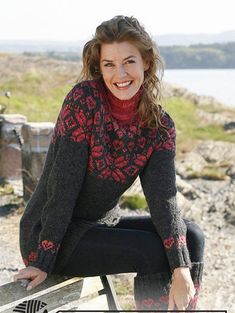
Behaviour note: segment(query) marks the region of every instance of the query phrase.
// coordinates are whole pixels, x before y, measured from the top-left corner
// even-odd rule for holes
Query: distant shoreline
[[[155,40],[159,48],[160,54],[161,54],[168,69],[210,69],[214,68],[219,69],[235,69],[235,31],[234,33],[234,37],[228,37],[226,42],[202,43],[193,44],[189,45],[183,44],[179,41],[178,44],[167,45],[167,46],[161,44],[156,36]],[[24,53],[30,55],[38,54],[48,57],[72,61],[81,59],[83,47],[86,41],[82,40],[74,41],[50,41],[10,40],[0,40],[0,52],[11,53]]]
[[[183,88],[187,88],[189,92],[192,92],[201,95],[211,96],[223,104],[224,106],[234,108],[235,106],[235,92],[234,88],[235,82],[235,69],[172,69],[168,69],[164,71],[163,81]]]

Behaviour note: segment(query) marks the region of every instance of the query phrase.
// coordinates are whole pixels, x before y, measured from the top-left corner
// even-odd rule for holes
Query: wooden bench
[[[26,306],[38,304],[41,313],[51,312],[55,313],[59,310],[78,310],[82,309],[91,310],[96,310],[97,302],[95,302],[98,298],[107,296],[105,302],[108,310],[121,310],[112,281],[110,276],[90,277],[85,278],[49,275],[47,279],[41,284],[32,290],[30,291],[26,291],[27,280],[24,280],[13,282],[0,286],[0,312],[8,313],[13,312],[20,312],[35,313],[40,311],[36,311],[35,306],[31,307],[26,310]],[[89,307],[89,305],[93,300],[93,307]]]

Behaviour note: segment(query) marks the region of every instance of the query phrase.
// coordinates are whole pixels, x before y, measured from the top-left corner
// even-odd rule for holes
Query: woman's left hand
[[[195,290],[193,282],[191,277],[189,268],[185,267],[180,267],[175,269],[173,274],[172,277],[172,283],[169,295],[169,301],[168,310],[174,310],[176,305],[177,310],[186,310],[191,300],[194,296],[195,294]]]

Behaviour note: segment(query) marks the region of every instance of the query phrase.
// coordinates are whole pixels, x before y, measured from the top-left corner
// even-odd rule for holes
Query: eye
[[[129,60],[128,61],[127,59],[126,64],[131,64],[135,63],[135,60],[131,59]]]
[[[104,66],[107,67],[113,67],[115,65],[113,63],[109,62],[110,63],[105,63]]]

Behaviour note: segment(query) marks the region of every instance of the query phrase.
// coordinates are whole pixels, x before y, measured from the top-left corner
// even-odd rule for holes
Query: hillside
[[[166,67],[169,69],[200,68],[235,68],[235,30],[232,30],[216,34],[172,34],[153,36],[153,38],[157,44],[163,57],[166,62]],[[0,40],[0,52],[13,53],[20,53],[28,55],[32,54],[61,59],[75,61],[81,60],[82,50],[86,40],[74,41],[47,41],[43,40],[39,41],[35,40]]]
[[[163,56],[167,69],[185,69],[189,68],[193,69],[210,68],[235,68],[235,42],[228,42],[230,43],[220,44],[216,43],[212,44],[200,44],[187,46],[179,46],[159,47],[161,55]]]
[[[1,97],[0,102],[4,103],[7,107],[6,113],[19,113],[27,116],[29,121],[55,121],[65,95],[75,83],[80,72],[81,66],[78,62],[67,61],[51,59],[40,56],[27,56],[12,54],[0,54],[0,88],[1,92],[10,90],[12,97],[8,100]]]

